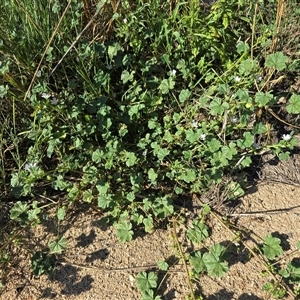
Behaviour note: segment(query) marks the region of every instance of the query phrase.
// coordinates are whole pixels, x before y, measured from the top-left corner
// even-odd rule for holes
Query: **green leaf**
[[[148,172],[148,177],[152,184],[156,184],[156,180],[158,176],[156,172],[155,172],[153,168],[150,168]]]
[[[274,237],[271,235],[267,235],[264,240],[264,244],[262,249],[264,254],[268,259],[273,260],[276,258],[274,257],[281,255],[283,252],[283,250],[281,246],[280,247],[281,240],[278,238]]]
[[[200,251],[196,251],[194,256],[191,256],[191,258],[189,260],[191,267],[196,271],[194,272],[201,273],[203,271],[207,270],[206,269],[205,263],[204,263],[202,255]]]
[[[185,172],[181,174],[179,178],[182,180],[184,180],[186,183],[190,183],[195,181],[196,179],[196,172],[192,169],[188,169],[184,171]]]
[[[167,271],[169,267],[168,263],[167,262],[163,260],[159,260],[157,264],[158,264],[159,269],[163,271]]]
[[[193,220],[193,227],[187,230],[187,236],[192,242],[200,244],[205,239],[209,236],[208,229],[207,225],[202,221]]]
[[[104,154],[102,153],[104,152],[98,149],[96,150],[92,153],[92,161],[98,163],[100,163],[102,158],[103,158]]]
[[[194,131],[195,130],[189,129],[186,132],[186,139],[191,143],[193,143],[199,141],[199,133]]]
[[[117,232],[116,233],[116,234],[120,241],[124,243],[128,241],[131,241],[133,237],[132,225],[130,222],[126,221],[123,222],[116,225]]]
[[[252,146],[254,141],[254,136],[249,132],[244,132],[243,136],[244,138],[245,139],[241,139],[237,140],[237,145],[238,147],[243,149],[248,148]]]
[[[68,187],[68,183],[65,181],[64,180],[62,175],[58,175],[56,180],[53,183],[53,187],[54,189],[63,191],[64,190]]]
[[[5,85],[0,85],[0,98],[4,98],[5,95],[6,97],[8,90],[9,92],[9,88],[8,85],[3,86]]]
[[[165,196],[163,197],[157,197],[154,202],[154,203],[151,204],[151,208],[152,208],[155,215],[156,216],[159,218],[164,219],[168,216],[174,213],[174,208],[171,197]]]
[[[255,96],[255,101],[258,105],[258,107],[263,107],[269,104],[270,100],[274,99],[273,98],[273,95],[270,93],[269,92],[265,93],[261,92],[257,92]]]
[[[269,68],[274,68],[279,71],[281,71],[286,68],[286,64],[289,58],[286,56],[281,52],[275,52],[277,53],[270,54],[267,58],[265,62],[265,66]]]
[[[171,76],[170,78],[162,80],[161,84],[159,86],[160,91],[161,89],[162,94],[166,94],[169,93],[170,90],[174,89],[175,83],[175,82],[172,78]]]
[[[51,241],[48,246],[49,246],[51,253],[56,253],[60,254],[64,251],[66,247],[67,241],[66,239],[62,237],[62,238],[58,239],[60,240]]]
[[[124,84],[128,82],[129,81],[133,81],[134,77],[135,71],[133,71],[130,73],[126,70],[124,70],[121,75],[121,79],[123,83]]]
[[[130,192],[126,195],[126,199],[130,201],[131,202],[133,202],[134,201],[136,197],[135,198],[135,193],[134,192]]]
[[[183,89],[183,91],[182,89],[179,95],[179,99],[180,103],[184,103],[187,99],[188,100],[191,94],[191,91],[187,89]]]
[[[156,274],[153,272],[149,272],[147,275],[147,272],[143,271],[139,273],[138,273],[136,277],[136,284],[138,289],[143,292],[157,287],[157,282],[158,278]]]
[[[89,203],[91,203],[93,201],[94,197],[92,189],[87,189],[89,190],[84,191],[82,197],[83,201]]]
[[[251,72],[257,65],[256,61],[249,58],[250,59],[243,60],[240,65],[239,68],[239,73],[242,75],[247,75],[251,73]]]
[[[157,155],[157,156],[159,160],[163,160],[170,152],[168,149],[164,148],[159,148]]]
[[[99,180],[97,183],[96,188],[98,190],[99,194],[106,194],[109,188],[110,187],[108,182],[104,182],[103,180]]]
[[[49,255],[46,253],[41,252],[43,251],[38,251],[32,256],[31,261],[31,268],[35,276],[39,276],[45,273],[49,274],[54,270],[55,264],[55,260],[53,256],[54,255]]]
[[[224,273],[228,271],[228,266],[226,263],[222,262],[221,257],[223,254],[226,248],[225,247],[220,245],[221,244],[214,244],[210,249],[210,253],[204,253],[203,258],[207,271],[208,275],[212,276],[221,277]]]
[[[229,160],[231,160],[237,153],[236,144],[234,142],[230,142],[228,146],[226,146],[222,147],[222,154]]]
[[[223,167],[228,165],[228,161],[225,155],[220,151],[213,153],[212,157],[210,159],[211,164],[217,167]]]
[[[230,92],[230,86],[227,84],[220,84],[217,89],[219,94],[222,95],[228,95]]]
[[[242,42],[244,41],[239,41],[236,46],[237,50],[237,51],[239,54],[243,54],[244,52],[248,52],[250,48],[248,44],[249,43]]]
[[[226,185],[226,187],[228,191],[228,197],[231,201],[231,199],[236,199],[243,196],[244,195],[244,191],[241,187],[239,183],[232,181]]]
[[[27,211],[29,208],[28,204],[25,202],[17,201],[11,209],[10,212],[10,218],[13,220],[21,219],[23,215],[25,218],[25,215]]]
[[[290,156],[290,152],[288,151],[284,152],[282,152],[278,154],[279,159],[283,161],[283,160],[287,160]]]
[[[114,43],[113,45],[109,45],[108,50],[108,54],[110,59],[112,60],[117,54],[119,50],[122,50],[122,48],[120,44],[118,43]]]
[[[295,114],[299,114],[300,112],[300,95],[293,94],[289,100],[289,103],[286,108],[288,113]]]
[[[110,204],[112,201],[112,199],[111,194],[100,194],[98,197],[98,207],[101,208],[108,208]]]
[[[211,207],[207,204],[203,204],[202,210],[202,214],[204,215],[208,215],[210,213],[211,209]]]
[[[126,152],[126,160],[127,158],[126,165],[129,167],[134,166],[137,160],[137,158],[133,152]]]
[[[153,218],[151,216],[147,216],[149,217],[143,219],[143,223],[145,227],[145,232],[150,233],[152,232],[154,227],[153,222]]]
[[[64,220],[66,213],[66,207],[64,206],[62,207],[60,207],[57,212],[57,217],[59,221]]]
[[[229,108],[229,104],[223,100],[219,98],[216,98],[210,103],[211,115],[222,115],[224,113],[225,109],[227,109]]]
[[[215,138],[214,138],[207,143],[207,144],[209,151],[213,153],[214,152],[218,151],[220,149],[221,145],[220,141]]]

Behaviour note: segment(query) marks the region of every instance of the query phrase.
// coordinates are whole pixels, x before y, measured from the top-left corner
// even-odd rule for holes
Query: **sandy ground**
[[[113,228],[106,228],[101,225],[101,215],[94,210],[82,208],[67,219],[58,229],[68,241],[66,252],[58,258],[55,275],[51,279],[45,275],[35,279],[30,270],[30,253],[43,249],[57,233],[57,227],[51,220],[35,227],[26,233],[26,250],[16,247],[15,256],[6,275],[6,284],[1,295],[1,299],[76,299],[127,300],[141,299],[141,295],[135,285],[135,275],[142,270],[150,270],[157,267],[158,260],[167,260],[171,267],[167,274],[159,273],[160,294],[164,300],[184,300],[189,293],[186,273],[175,246],[172,225],[168,226],[164,229],[158,229],[151,234],[145,235],[141,234],[130,243],[122,244],[116,239]],[[220,243],[228,247],[228,257],[229,271],[221,278],[211,278],[203,275],[194,285],[194,290],[209,300],[245,300],[274,299],[264,291],[261,287],[273,277],[263,276],[264,266],[262,257],[251,255],[249,251],[259,244],[268,233],[281,238],[283,247],[286,251],[284,255],[293,254],[288,259],[299,256],[299,252],[293,253],[300,238],[299,222],[300,204],[299,155],[293,160],[278,164],[267,163],[263,173],[263,179],[253,186],[229,219],[232,225],[230,230],[219,219],[212,214],[207,222],[213,233],[206,242],[207,244]],[[184,250],[188,252],[189,246],[185,241],[184,228],[178,227],[178,238]],[[240,240],[235,239],[235,233],[242,232]],[[284,299],[295,299],[291,294]]]

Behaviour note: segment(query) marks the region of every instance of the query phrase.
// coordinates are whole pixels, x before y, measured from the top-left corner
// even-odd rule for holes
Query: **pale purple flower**
[[[57,105],[59,101],[59,99],[55,97],[53,97],[50,101],[51,104],[53,105]]]
[[[37,165],[37,163],[28,163],[26,164],[25,164],[24,168],[26,171],[30,171],[30,169],[36,167]]]

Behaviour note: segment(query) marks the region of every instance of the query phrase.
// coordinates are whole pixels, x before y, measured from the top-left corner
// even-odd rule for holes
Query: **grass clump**
[[[6,1],[1,12],[0,41],[1,66],[0,71],[1,120],[4,125],[1,131],[2,154],[1,181],[5,196],[14,196],[10,216],[22,226],[38,223],[44,207],[56,204],[61,220],[70,207],[78,202],[90,203],[107,213],[107,221],[115,225],[118,238],[124,242],[132,240],[136,228],[143,227],[147,233],[153,230],[155,220],[166,219],[173,214],[182,197],[191,193],[200,194],[219,183],[227,191],[228,199],[235,199],[243,194],[244,168],[251,166],[253,156],[269,151],[285,159],[297,143],[291,128],[297,129],[299,125],[283,122],[279,115],[281,90],[276,88],[282,80],[283,72],[299,68],[298,59],[290,61],[290,54],[278,48],[276,41],[280,28],[279,16],[272,22],[263,4],[249,5],[248,1],[216,1],[211,7],[196,1],[101,1],[97,3],[75,0],[63,3],[59,1]],[[286,105],[286,111],[291,115],[299,113],[300,97],[293,93]],[[39,203],[33,201],[33,195],[52,196],[53,190],[64,195],[63,200]],[[265,27],[269,30],[258,33],[258,29]]]

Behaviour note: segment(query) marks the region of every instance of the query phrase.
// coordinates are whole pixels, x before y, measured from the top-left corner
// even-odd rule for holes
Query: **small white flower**
[[[206,134],[200,134],[200,140],[205,141],[206,139]]]
[[[123,21],[126,25],[127,22],[127,19],[125,18],[124,17]]]
[[[257,81],[261,82],[262,80],[262,75],[261,77],[260,75],[256,77]]]
[[[234,79],[235,82],[240,82],[241,80],[242,79],[238,76],[235,76]]]
[[[284,134],[283,133],[282,138],[284,141],[288,141],[291,140],[292,136],[289,134]]]
[[[147,150],[144,150],[142,153],[143,156],[146,156],[147,154]]]
[[[39,69],[36,74],[36,77],[41,77],[41,71]]]
[[[38,165],[35,163],[28,163],[26,164],[25,164],[24,168],[27,172],[28,171],[32,168],[36,167]]]
[[[59,99],[55,97],[53,97],[50,101],[51,104],[53,105],[57,105],[59,101]]]
[[[239,120],[238,119],[236,116],[234,116],[230,118],[230,122],[234,124],[238,123]]]
[[[198,128],[198,122],[196,120],[192,120],[192,123],[191,124],[193,128]]]
[[[51,96],[52,95],[47,93],[43,93],[42,92],[41,97],[45,99],[49,99]]]
[[[170,72],[171,74],[171,76],[175,76],[177,71],[174,69]]]

